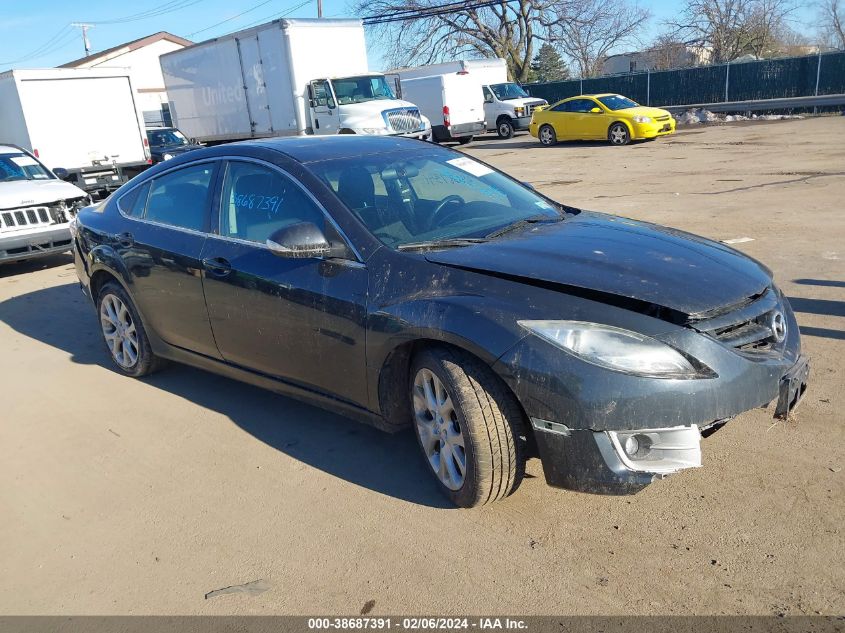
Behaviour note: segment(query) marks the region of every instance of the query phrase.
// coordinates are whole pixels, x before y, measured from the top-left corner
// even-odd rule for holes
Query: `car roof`
[[[403,150],[424,149],[434,149],[438,146],[411,138],[384,136],[374,136],[346,134],[325,136],[301,136],[266,139],[244,142],[247,144],[274,150],[287,155],[298,162],[307,163],[339,158],[374,155]]]

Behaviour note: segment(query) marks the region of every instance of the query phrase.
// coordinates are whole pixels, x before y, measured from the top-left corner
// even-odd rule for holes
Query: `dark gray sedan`
[[[267,140],[199,149],[159,164],[121,188],[108,201],[81,211],[74,226],[76,266],[83,287],[95,304],[103,336],[118,371],[138,377],[158,369],[163,359],[187,363],[327,407],[391,431],[413,426],[424,458],[441,489],[459,506],[476,506],[506,497],[519,486],[527,457],[540,456],[548,484],[597,493],[629,494],[668,474],[701,465],[701,439],[738,413],[775,402],[775,415],[787,416],[805,390],[809,372],[793,311],[763,265],[726,246],[676,230],[560,205],[491,167],[455,151],[408,139],[343,136]]]

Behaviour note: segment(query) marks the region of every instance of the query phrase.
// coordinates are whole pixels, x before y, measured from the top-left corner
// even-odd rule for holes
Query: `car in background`
[[[81,211],[75,229],[75,263],[81,284],[95,304],[104,340],[117,371],[138,378],[159,368],[163,359],[186,363],[315,403],[392,432],[413,426],[425,464],[444,493],[458,506],[479,506],[510,495],[520,483],[528,455],[539,455],[549,484],[603,494],[630,494],[669,474],[701,465],[701,439],[737,414],[778,400],[774,414],[787,417],[806,389],[809,371],[794,314],[766,266],[725,245],[665,227],[561,205],[484,163],[450,149],[412,139],[381,136],[336,135],[258,140],[202,149],[154,166],[100,205]]]
[[[188,139],[181,131],[176,128],[170,127],[161,127],[159,128],[147,128],[146,134],[153,164],[169,160],[174,157],[190,151],[202,148],[204,145]]]
[[[577,140],[608,140],[612,145],[623,146],[635,140],[648,140],[675,133],[676,121],[668,111],[662,109],[642,106],[622,95],[609,94],[581,95],[565,99],[545,108],[535,108],[528,131],[545,146],[554,146],[558,141]]]
[[[90,196],[76,186],[61,179],[44,165],[31,153],[15,145],[0,143],[0,263],[19,261],[67,251],[71,248],[70,224],[80,209],[91,202]]]

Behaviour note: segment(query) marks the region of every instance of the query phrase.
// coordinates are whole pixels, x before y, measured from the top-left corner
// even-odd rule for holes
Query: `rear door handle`
[[[226,259],[219,257],[215,258],[207,258],[202,260],[203,268],[212,275],[219,278],[226,277],[231,271],[231,265]]]

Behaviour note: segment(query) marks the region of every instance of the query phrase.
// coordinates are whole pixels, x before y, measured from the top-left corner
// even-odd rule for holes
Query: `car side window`
[[[146,207],[145,219],[178,227],[199,231],[205,230],[205,221],[209,207],[210,191],[215,164],[209,162],[190,166],[154,178]]]
[[[219,230],[222,236],[231,237],[262,244],[278,230],[292,224],[303,222],[315,223],[323,231],[325,227],[325,219],[322,211],[312,199],[290,178],[278,171],[269,167],[248,162],[230,161],[226,173],[221,201]]]
[[[573,112],[584,113],[590,112],[591,109],[597,105],[594,102],[588,99],[577,99],[569,102],[569,111]]]
[[[120,210],[124,215],[135,218],[141,218],[143,217],[149,192],[152,182],[148,182],[143,185],[135,188],[119,198],[118,202],[118,206]]]
[[[484,99],[485,103],[492,103],[494,100],[493,94],[491,90],[485,86],[484,88],[483,86],[483,91]]]
[[[551,111],[560,112],[565,112],[569,111],[569,106],[571,102],[562,102],[550,108]]]

